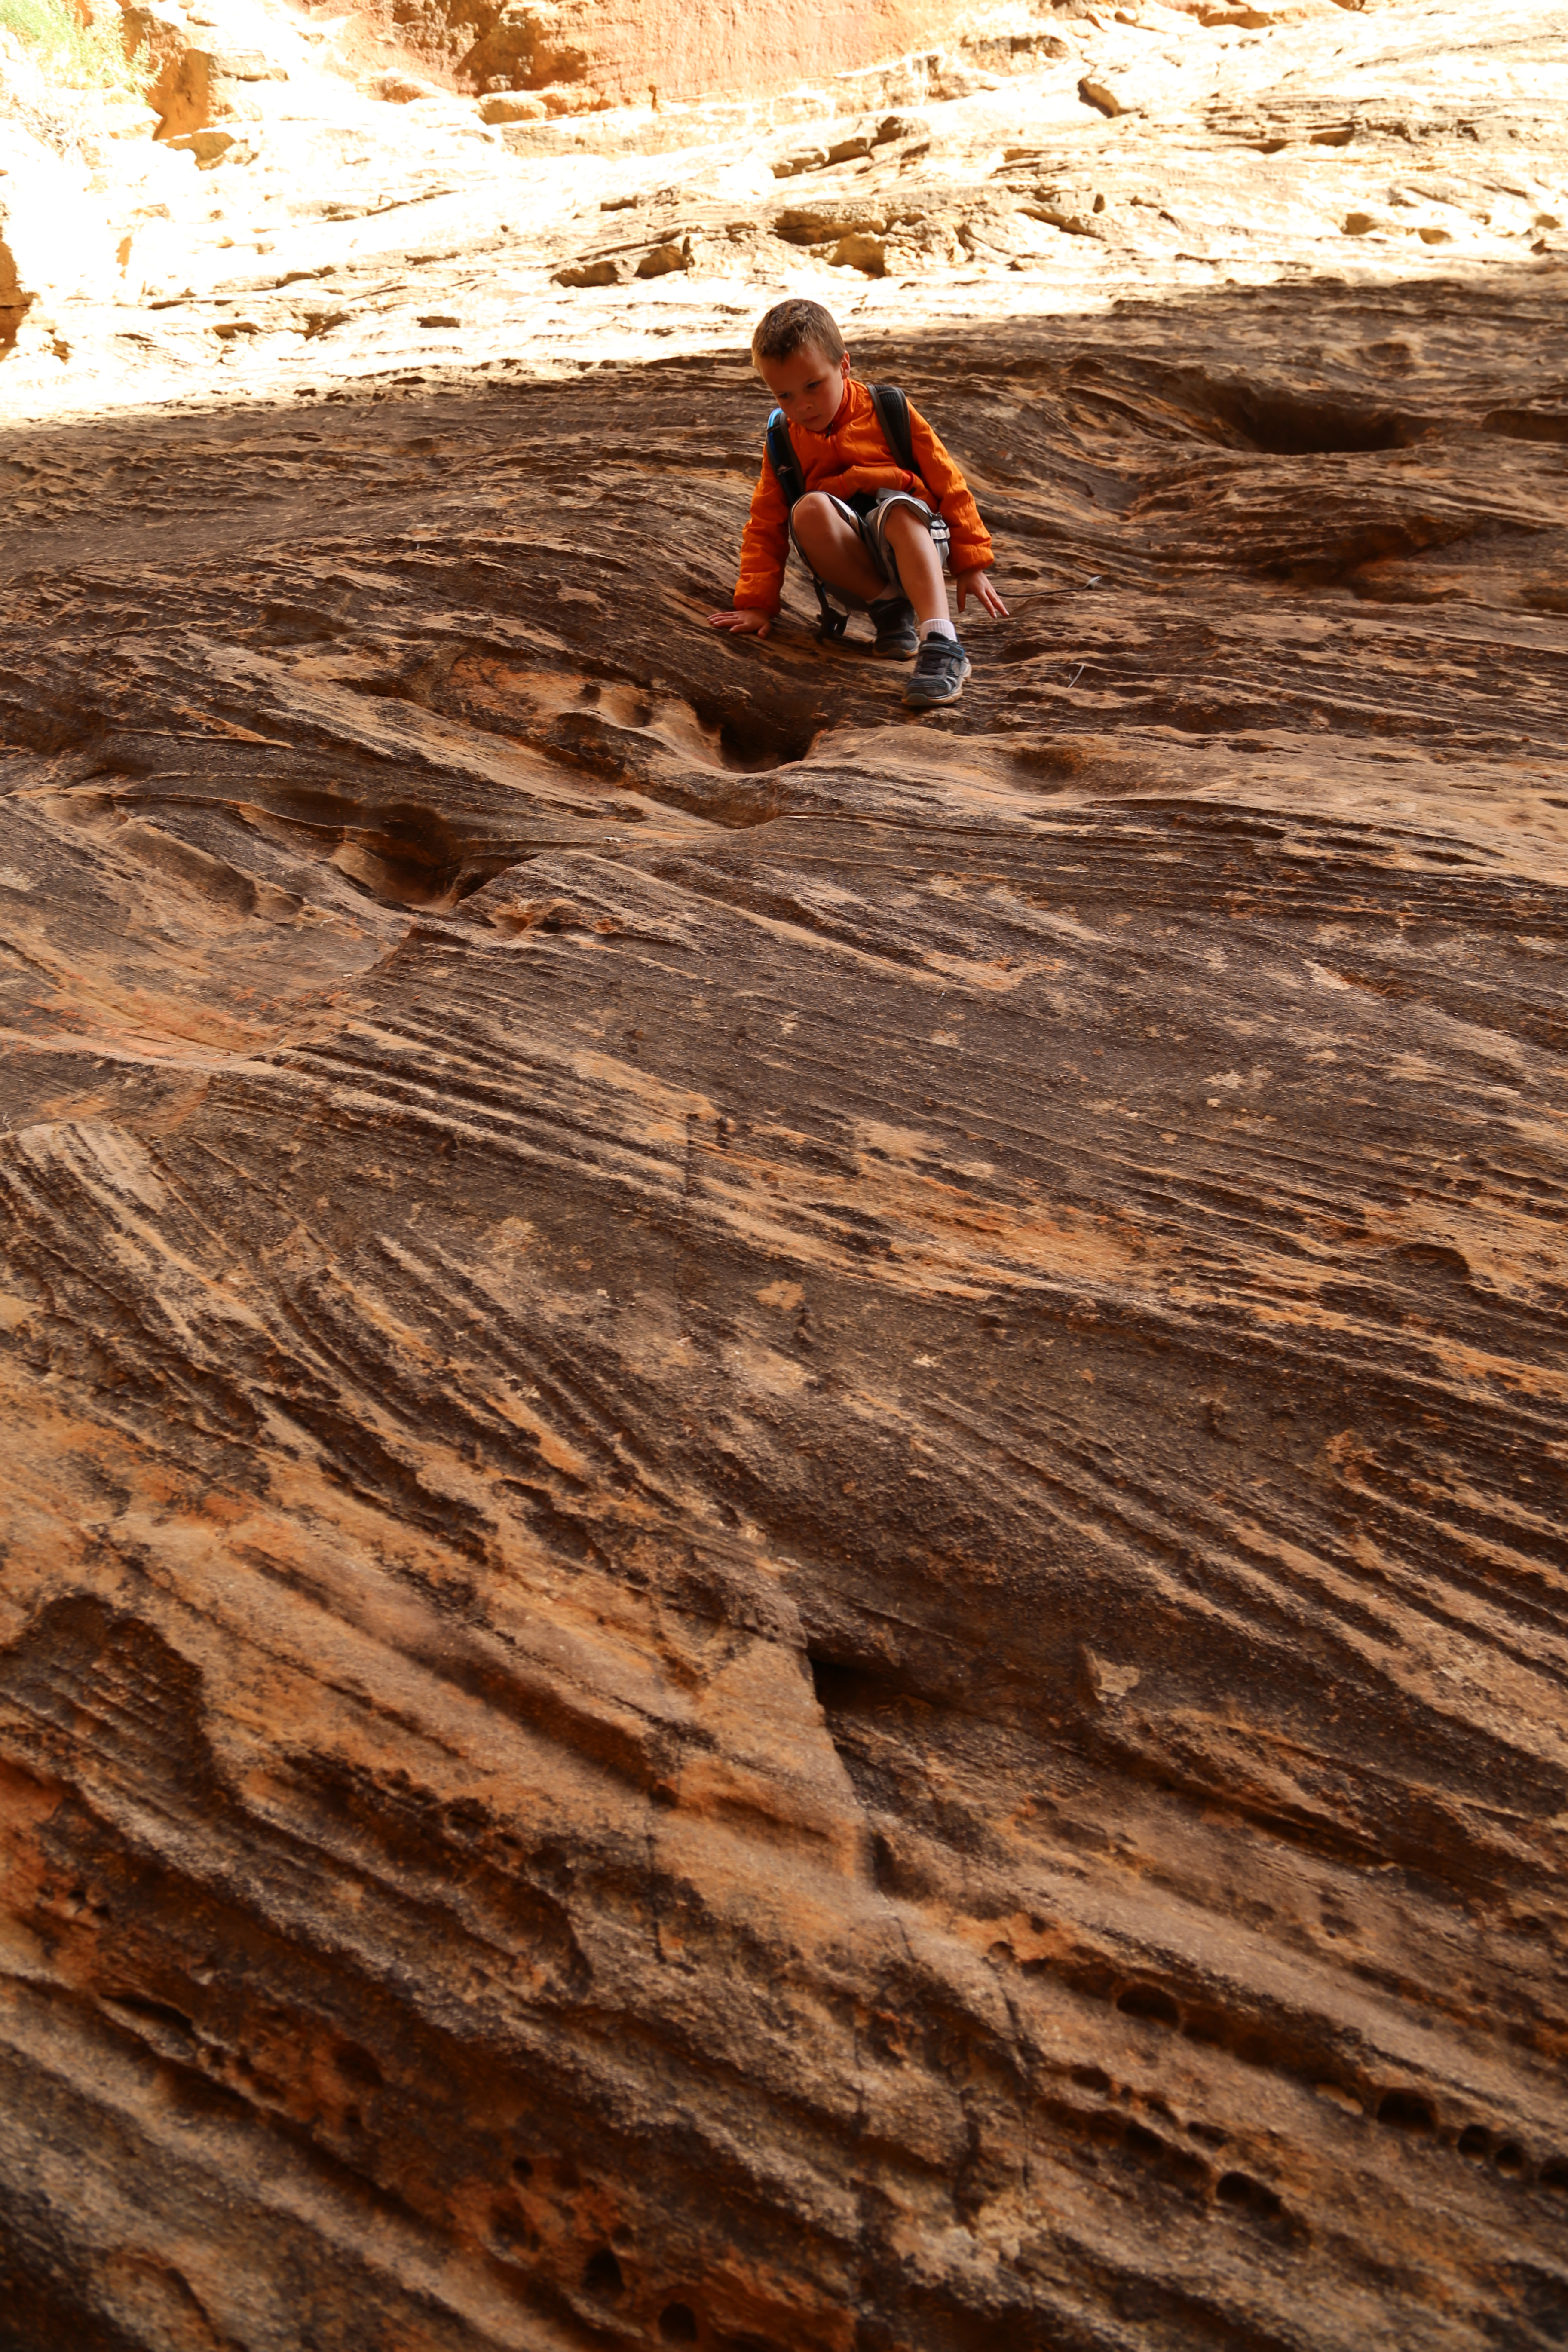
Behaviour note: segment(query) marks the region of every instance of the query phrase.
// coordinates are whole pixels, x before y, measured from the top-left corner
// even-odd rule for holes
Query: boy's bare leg
[[[797,501],[791,518],[795,539],[811,569],[825,584],[870,602],[889,592],[867,553],[858,532],[843,518],[824,493],[808,493]]]
[[[897,592],[879,573],[859,536],[824,493],[809,493],[797,502],[792,517],[795,538],[811,568],[827,587],[852,593],[870,604]],[[951,626],[942,566],[927,523],[910,508],[898,506],[887,515],[883,528],[897,562],[900,585],[921,625],[939,621]]]
[[[883,529],[897,559],[900,583],[921,623],[948,619],[948,603],[942,564],[927,524],[908,507],[897,507],[886,515]]]

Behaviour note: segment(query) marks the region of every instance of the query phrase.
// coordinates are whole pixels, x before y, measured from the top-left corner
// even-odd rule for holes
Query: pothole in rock
[[[1026,790],[1044,795],[1091,795],[1098,798],[1140,793],[1148,789],[1157,774],[1147,748],[1122,746],[1109,733],[1085,733],[1054,738],[1036,737],[1005,740],[1005,749],[1016,782]]]
[[[335,894],[323,868],[389,908],[437,911],[454,906],[535,845],[500,793],[444,814],[423,801],[380,795],[389,780],[379,763],[366,763],[357,790],[342,775],[319,780],[279,774],[271,764],[233,755],[232,746],[205,745],[195,766],[163,771],[131,741],[79,784],[34,796],[38,810],[146,871],[243,919],[257,914],[289,920],[306,900],[329,901]]]
[[[1116,390],[1131,394],[1131,410],[1148,409],[1150,433],[1163,438],[1170,416],[1184,415],[1198,437],[1280,457],[1369,453],[1409,447],[1432,436],[1433,420],[1383,404],[1363,402],[1326,390],[1304,390],[1261,383],[1246,376],[1218,377],[1195,368],[1109,368],[1091,359],[1077,362],[1071,373],[1072,388],[1095,397],[1103,377],[1106,396]]]
[[[756,713],[721,718],[717,722],[717,739],[722,765],[731,772],[741,774],[772,773],[782,767],[797,762],[808,756],[815,740],[814,731],[807,728],[781,729]]]
[[[1568,407],[1560,406],[1554,408],[1538,407],[1499,408],[1487,413],[1482,423],[1482,430],[1508,438],[1568,446]]]
[[[1378,452],[1410,446],[1425,436],[1419,421],[1398,412],[1379,408],[1363,408],[1342,401],[1265,388],[1242,382],[1228,383],[1207,382],[1204,390],[1212,411],[1263,454],[1289,457]]]
[[[613,770],[617,781],[649,785],[647,769],[661,753],[729,775],[768,773],[806,756],[816,730],[807,723],[782,721],[753,709],[709,698],[689,699],[661,686],[521,670],[490,659],[476,659],[456,666],[450,680],[474,723],[504,719],[508,732],[594,768]]]
[[[518,845],[507,839],[485,840],[459,833],[433,808],[410,801],[374,809],[349,799],[312,791],[293,796],[295,806],[235,804],[235,816],[259,834],[317,862],[326,864],[382,904],[436,912],[452,907],[517,860]]]
[[[789,717],[756,705],[743,690],[731,696],[686,692],[658,679],[648,686],[612,677],[527,670],[490,656],[473,656],[454,666],[441,696],[443,711],[470,726],[529,748],[612,791],[630,792],[727,828],[744,828],[770,821],[779,810],[771,778],[807,755],[817,731],[816,712]]]

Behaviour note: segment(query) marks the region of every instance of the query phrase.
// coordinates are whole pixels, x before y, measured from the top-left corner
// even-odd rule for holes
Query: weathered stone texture
[[[1552,9],[1061,11],[1026,33],[969,32],[953,70],[1035,62],[990,93],[826,92],[815,122],[755,129],[764,107],[488,121],[377,52],[360,92],[321,68],[323,29],[212,0],[204,54],[287,68],[241,92],[256,118],[40,167],[68,199],[1,301],[26,314],[0,383],[0,2348],[58,2352],[1547,2352],[1568,2334],[1564,1938],[1564,887],[1568,874],[1568,389],[1563,373],[1563,70]],[[715,636],[766,410],[743,360],[752,317],[787,283],[843,310],[862,372],[904,384],[963,458],[996,540],[1006,624],[965,619],[975,674],[952,712],[907,718],[896,667],[815,646],[800,583],[767,644]]]
[[[11,2340],[22,2346],[935,2347],[1547,2346],[1562,2336],[1568,2171],[1562,2074],[1563,649],[1549,593],[1565,540],[1559,413],[1535,399],[1555,306],[1525,286],[1502,293],[1236,292],[1191,312],[905,347],[898,367],[969,457],[1016,604],[952,718],[890,721],[888,672],[788,632],[763,649],[721,645],[700,617],[755,452],[753,396],[735,363],[691,361],[569,386],[331,409],[100,425],[84,509],[8,545],[0,860],[5,910],[5,1361],[8,1529],[0,1621],[6,1884],[0,2170]],[[72,478],[84,446],[66,429],[12,444],[42,480]],[[678,478],[651,582],[646,484]]]

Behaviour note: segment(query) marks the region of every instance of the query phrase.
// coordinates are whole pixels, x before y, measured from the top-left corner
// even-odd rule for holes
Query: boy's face
[[[758,369],[789,423],[816,433],[826,433],[839,409],[851,370],[847,352],[835,362],[817,347],[807,343],[784,359],[758,358]]]

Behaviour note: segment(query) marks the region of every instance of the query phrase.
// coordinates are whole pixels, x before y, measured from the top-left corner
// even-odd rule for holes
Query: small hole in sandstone
[[[1568,2195],[1568,2159],[1554,2158],[1542,2165],[1539,2177],[1540,2186],[1561,2195]]]
[[[1415,421],[1382,409],[1361,410],[1342,404],[1245,383],[1214,383],[1205,386],[1210,411],[1244,436],[1257,449],[1281,456],[1384,451],[1406,446],[1417,436]]]
[[[853,1695],[858,1678],[854,1667],[839,1662],[816,1656],[808,1652],[807,1658],[816,1702],[826,1710],[847,1704]]]
[[[1490,2147],[1490,2134],[1479,2125],[1470,2125],[1460,2134],[1457,2145],[1459,2153],[1473,2159],[1482,2159],[1489,2154]]]
[[[1111,2087],[1110,2079],[1100,2069],[1091,2066],[1073,2068],[1070,2078],[1074,2084],[1083,2089],[1100,2094],[1108,2094]]]
[[[1518,2144],[1510,2142],[1499,2147],[1492,2159],[1499,2171],[1510,2178],[1518,2178],[1526,2168],[1525,2152]]]
[[[1281,2209],[1281,2201],[1279,2196],[1263,2183],[1241,2172],[1230,2172],[1221,2176],[1215,2193],[1220,2201],[1234,2208],[1249,2211],[1260,2218],[1268,2219],[1278,2215]]]
[[[1122,2013],[1176,2030],[1180,2025],[1180,2011],[1174,2000],[1158,1986],[1135,1985],[1127,1988],[1118,1997],[1116,2005]]]
[[[719,727],[719,751],[722,766],[732,772],[764,773],[804,759],[811,749],[813,731],[805,728],[776,728],[753,719],[724,718]]]
[[[610,2248],[605,2246],[592,2255],[585,2266],[583,2277],[583,2284],[585,2291],[596,2296],[610,2299],[619,2295],[624,2286],[624,2278],[620,2263]]]
[[[346,2080],[364,2089],[380,2089],[384,2081],[382,2070],[372,2053],[357,2045],[348,2044],[343,2047],[338,2056],[339,2071]]]
[[[698,2326],[695,2314],[688,2304],[677,2301],[668,2305],[659,2316],[658,2328],[661,2340],[672,2344],[695,2344],[698,2339]]]
[[[1426,2133],[1435,2129],[1436,2116],[1431,2103],[1416,2093],[1394,2089],[1384,2095],[1378,2105],[1377,2119],[1396,2128],[1415,2133]]]

